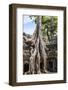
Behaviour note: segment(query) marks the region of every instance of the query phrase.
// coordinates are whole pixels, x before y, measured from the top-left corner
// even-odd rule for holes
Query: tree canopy
[[[57,24],[58,20],[57,16],[42,16],[42,21],[41,19],[42,23],[42,32],[43,36],[47,36],[49,41],[52,37],[57,35]],[[39,16],[30,16],[31,20],[32,18],[34,22],[35,21],[36,24],[37,22],[37,17]]]

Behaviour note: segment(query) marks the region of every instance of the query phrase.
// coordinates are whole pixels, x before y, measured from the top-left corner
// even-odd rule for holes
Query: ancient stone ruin
[[[53,37],[53,39],[49,42],[46,43],[46,45],[48,49],[46,52],[47,52],[47,69],[50,74],[50,72],[54,73],[52,72],[57,72],[57,37],[55,37],[57,36]],[[28,38],[30,40],[32,36],[31,36],[28,34],[23,33],[23,53],[24,51],[23,56],[24,59],[23,60],[24,66],[23,64],[24,67],[23,72],[24,70],[23,74],[30,74],[29,68],[30,58],[30,51],[32,46],[30,41],[28,41],[26,42],[25,38]],[[43,65],[42,58],[40,64],[41,73],[45,73],[43,71]],[[43,39],[44,41],[44,38]]]
[[[37,24],[36,29],[33,34],[32,36],[28,34],[24,33],[23,34],[23,65],[24,63],[23,67],[24,65],[23,70],[24,71],[23,74],[37,74],[46,73],[57,72],[57,36],[50,37],[52,38],[49,40],[49,41],[44,38],[42,34],[42,25],[41,18],[43,17],[39,16],[37,18]]]

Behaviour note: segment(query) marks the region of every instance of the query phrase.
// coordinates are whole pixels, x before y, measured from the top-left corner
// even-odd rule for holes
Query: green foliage
[[[43,36],[47,36],[48,37],[48,41],[49,40],[54,36],[57,34],[57,27],[58,17],[56,16],[42,16],[42,30]],[[37,23],[37,17],[39,16],[31,16],[29,17],[35,21],[35,23]]]
[[[57,24],[58,20],[57,16],[42,16],[42,29],[43,35],[47,35],[47,36],[49,40],[54,36],[57,34]]]

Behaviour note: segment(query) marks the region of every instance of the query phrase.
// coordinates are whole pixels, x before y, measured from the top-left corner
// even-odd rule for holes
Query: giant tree
[[[43,71],[46,73],[47,72],[46,67],[46,61],[47,57],[46,53],[45,49],[46,51],[46,46],[42,38],[42,16],[36,16],[36,22],[37,26],[36,24],[36,29],[34,33],[33,34],[32,38],[32,42],[34,46],[34,48],[31,48],[31,52],[30,61],[30,71],[32,74],[37,73],[41,73],[40,66],[41,58],[43,61]]]

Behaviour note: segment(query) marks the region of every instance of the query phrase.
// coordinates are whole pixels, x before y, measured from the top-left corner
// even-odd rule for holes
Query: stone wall
[[[47,70],[50,72],[57,72],[57,40],[56,36],[54,37],[53,38],[50,42],[46,42],[46,45],[48,49],[46,52],[47,52],[47,58],[48,56],[47,61]],[[29,65],[30,53],[30,49],[32,46],[31,45],[31,41],[26,42],[28,41],[25,40],[31,39],[31,36],[28,34],[23,33],[23,64],[24,68],[23,72],[24,70],[23,74],[25,74],[27,72],[29,75]],[[41,63],[39,64],[41,65],[40,68],[43,69],[42,66],[44,65]],[[42,62],[42,61],[41,60],[41,62]],[[43,70],[42,69],[42,71],[43,71]]]

